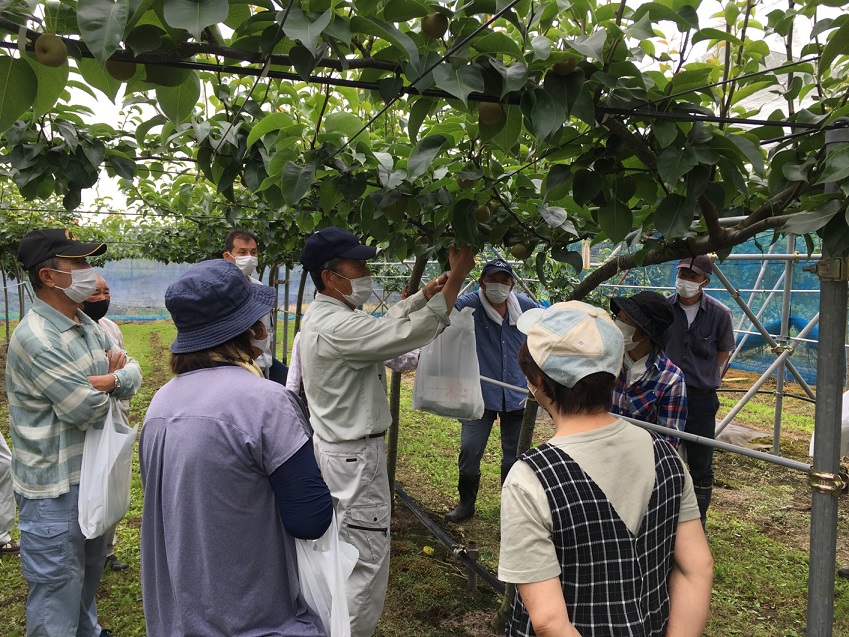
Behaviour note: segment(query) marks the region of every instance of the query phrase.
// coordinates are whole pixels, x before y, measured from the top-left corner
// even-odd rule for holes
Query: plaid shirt
[[[686,389],[683,372],[661,351],[653,349],[649,357],[646,372],[629,387],[627,383],[627,372],[623,366],[613,392],[613,413],[655,424],[662,425],[683,432],[687,417],[687,404]],[[680,439],[672,437],[665,437],[676,448]]]
[[[5,379],[9,406],[10,431],[13,444],[12,470],[14,490],[26,498],[35,499],[53,498],[68,492],[71,486],[79,483],[85,430],[93,425],[103,426],[110,403],[110,394],[93,389],[87,376],[108,374],[107,351],[113,348],[111,340],[88,316],[78,310],[79,324],[40,299],[36,299],[31,309],[13,332],[9,345]],[[137,362],[128,356],[126,366],[116,372],[122,387],[111,394],[118,398],[129,398],[137,392],[141,384],[141,371]]]
[[[552,538],[561,568],[560,582],[570,621],[582,635],[662,637],[666,632],[670,606],[668,585],[672,567],[680,504],[685,481],[684,468],[675,451],[658,436],[652,434],[655,462],[655,483],[645,516],[636,535],[632,534],[600,488],[569,455],[547,442],[524,454],[520,459],[530,465],[545,490],[552,515]],[[513,598],[507,637],[528,637],[535,634],[526,608],[517,592]]]

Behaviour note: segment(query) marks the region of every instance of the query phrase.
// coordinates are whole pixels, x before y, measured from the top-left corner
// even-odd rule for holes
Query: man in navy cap
[[[539,306],[528,297],[513,293],[514,281],[513,268],[501,258],[486,262],[479,280],[480,291],[460,297],[454,305],[458,310],[468,306],[474,308],[476,346],[481,376],[519,387],[526,387],[526,380],[518,366],[517,354],[526,337],[515,326],[522,312]],[[447,521],[460,522],[471,518],[475,512],[475,504],[480,482],[480,465],[495,418],[499,419],[502,446],[501,483],[516,460],[523,410],[523,402],[528,393],[504,388],[481,381],[485,410],[483,417],[477,420],[462,421],[458,484],[459,504],[444,516]]]
[[[17,257],[28,276],[36,297],[31,308],[15,330],[10,343],[5,377],[9,408],[10,433],[13,442],[12,469],[14,489],[19,510],[19,527],[21,534],[21,567],[29,587],[26,608],[27,634],[48,637],[95,637],[111,634],[98,625],[95,595],[104,568],[107,536],[86,539],[78,523],[78,499],[84,441],[89,427],[103,427],[112,398],[129,399],[140,389],[141,373],[138,363],[121,351],[80,307],[96,291],[96,273],[85,258],[105,253],[105,243],[81,243],[66,229],[32,230],[20,241]]]
[[[677,264],[676,293],[668,299],[674,314],[674,319],[668,333],[667,357],[684,372],[688,405],[688,413],[684,431],[711,439],[715,438],[716,416],[719,406],[717,394],[724,366],[735,346],[731,312],[725,305],[703,292],[712,274],[712,260],[707,254],[683,259]],[[713,448],[684,440],[687,461],[699,506],[702,524],[706,525],[706,515],[711,501],[714,476],[713,467]]]
[[[372,294],[371,276],[366,261],[376,255],[378,248],[362,245],[352,233],[333,226],[310,236],[303,250],[300,261],[316,285],[316,297],[303,318],[300,343],[304,390],[310,407],[316,456],[323,477],[335,500],[341,539],[355,545],[360,557],[346,586],[353,637],[372,636],[382,611],[389,577],[389,532],[391,504],[383,436],[391,421],[386,391],[384,362],[430,342],[449,324],[448,313],[474,263],[473,251],[467,246],[449,253],[451,272],[429,282],[422,290],[392,307],[385,317],[379,319],[357,310]]]

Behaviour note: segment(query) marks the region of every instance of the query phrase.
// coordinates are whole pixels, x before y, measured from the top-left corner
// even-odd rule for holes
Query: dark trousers
[[[483,417],[478,420],[462,421],[461,446],[458,463],[460,475],[475,476],[480,475],[480,465],[496,416],[498,416],[501,431],[502,455],[501,465],[503,474],[515,463],[517,456],[517,450],[523,415],[523,410],[504,412],[497,412],[493,410],[485,410]]]
[[[687,398],[688,414],[684,430],[688,433],[715,440],[716,416],[719,406],[718,396],[715,391],[707,393],[692,393],[688,391]],[[695,485],[712,485],[714,476],[713,467],[713,447],[686,441],[681,441],[685,446],[690,473]]]

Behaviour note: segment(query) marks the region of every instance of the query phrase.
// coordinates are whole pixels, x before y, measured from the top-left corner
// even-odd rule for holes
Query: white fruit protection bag
[[[476,344],[473,308],[467,307],[459,311],[455,310],[450,314],[451,324],[433,341],[421,349],[412,398],[412,408],[441,416],[466,420],[474,420],[483,417],[484,409]]]
[[[126,516],[129,507],[133,448],[138,427],[129,428],[115,398],[110,398],[110,408],[102,428],[91,427],[86,430],[79,487],[78,519],[82,532],[88,540],[100,536]]]
[[[334,510],[331,524],[322,537],[316,540],[295,539],[301,591],[307,604],[318,616],[328,637],[350,637],[351,631],[346,592],[346,584],[358,560],[359,552],[353,545],[339,539],[337,518]]]

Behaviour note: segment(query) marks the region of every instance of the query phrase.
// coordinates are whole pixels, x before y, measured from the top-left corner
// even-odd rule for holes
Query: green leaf
[[[522,128],[522,117],[520,109],[515,106],[509,106],[503,105],[503,110],[502,121],[496,126],[492,126],[480,125],[479,129],[482,141],[489,147],[493,146],[509,153],[517,143],[520,137]]]
[[[815,232],[826,225],[841,209],[843,206],[840,201],[833,199],[825,202],[812,211],[804,212],[793,215],[783,228],[783,232],[799,235]]]
[[[541,142],[549,138],[554,132],[558,130],[563,123],[565,115],[565,108],[554,100],[546,91],[534,91],[535,100],[531,110],[530,118],[532,123],[534,136]]]
[[[534,53],[534,59],[540,61],[546,61],[550,56],[552,48],[552,44],[550,39],[543,35],[536,35],[531,42],[531,46]]]
[[[295,69],[298,74],[303,80],[308,82],[311,75],[317,64],[317,61],[312,52],[305,46],[299,45],[295,45],[290,49],[289,54],[290,58]]]
[[[684,148],[670,147],[665,149],[657,159],[657,169],[659,175],[667,185],[673,187],[677,185],[680,178],[692,169],[698,162],[694,152],[691,148],[685,146]]]
[[[102,65],[117,50],[122,39],[129,15],[129,0],[118,0],[114,2],[110,0],[79,0],[77,5],[78,23],[82,38],[97,61]]]
[[[555,164],[550,169],[544,180],[544,199],[548,199],[552,191],[559,192],[559,186],[567,183],[571,174],[571,167],[565,164]],[[561,196],[557,196],[553,197],[554,201],[566,195],[565,191]]]
[[[754,172],[759,175],[763,175],[764,171],[764,162],[760,147],[743,135],[736,134],[730,134],[725,137],[732,142],[746,157],[752,165]]]
[[[200,40],[203,29],[208,26],[224,22],[227,18],[229,13],[229,5],[228,0],[164,0],[164,17],[167,23],[172,27],[185,29],[193,35],[195,39]]]
[[[391,22],[406,22],[416,18],[425,17],[430,11],[430,7],[426,4],[417,0],[391,0],[385,4],[383,12],[384,19]]]
[[[328,115],[324,121],[324,129],[328,132],[340,132],[352,140],[356,134],[362,130],[364,123],[360,118],[353,114],[348,112],[335,112]]]
[[[395,76],[396,77],[385,78],[378,81],[378,91],[385,102],[389,102],[399,96],[400,92],[404,85],[404,81],[401,77]]]
[[[656,139],[661,148],[667,148],[677,137],[679,129],[674,122],[668,121],[660,120],[654,122],[652,129]]]
[[[114,101],[121,86],[121,82],[112,77],[101,64],[92,59],[83,58],[76,63],[81,74],[87,83],[100,91],[111,100]]]
[[[666,196],[659,204],[654,214],[654,226],[666,239],[670,240],[684,236],[689,230],[694,218],[695,207],[693,203],[688,203],[687,197],[673,193]]]
[[[409,157],[407,164],[407,180],[411,183],[426,172],[444,144],[449,140],[441,135],[431,135],[421,140],[414,148]]]
[[[714,40],[725,41],[739,46],[743,43],[737,36],[715,28],[703,28],[696,32],[692,39],[692,44],[706,40]]]
[[[6,56],[0,56],[0,132],[4,132],[11,127],[18,118],[26,112],[35,101],[38,92],[37,78],[29,64],[23,60]]]
[[[638,20],[637,20],[625,29],[625,34],[637,40],[647,40],[657,37],[657,35],[652,28],[651,19],[647,12]]]
[[[823,169],[816,183],[828,183],[841,181],[849,177],[849,145],[843,145],[828,154],[824,163]]]
[[[283,30],[286,36],[293,40],[299,40],[304,47],[315,57],[318,46],[318,40],[321,34],[328,26],[333,16],[333,9],[328,9],[317,18],[314,22],[310,23],[302,11],[298,8],[293,6],[288,15],[283,25]]]
[[[580,274],[583,269],[583,258],[580,252],[571,250],[568,250],[561,246],[554,246],[551,250],[551,257],[560,262],[565,263],[573,268],[576,274]]]
[[[563,224],[567,222],[568,215],[566,210],[562,207],[550,206],[543,204],[538,204],[537,209],[538,213],[542,216],[545,221],[550,227],[555,228],[561,227]]]
[[[823,76],[824,72],[830,70],[833,62],[839,55],[843,55],[849,53],[849,22],[847,22],[831,34],[823,50],[821,57],[817,66],[818,71],[818,75]]]
[[[115,151],[110,151],[108,157],[113,169],[118,176],[126,179],[131,180],[135,177],[136,165],[134,161]]]
[[[254,125],[247,138],[247,147],[251,146],[269,132],[281,129],[292,124],[292,118],[285,113],[280,112],[276,112],[268,115]],[[325,120],[325,127],[328,125]]]
[[[502,98],[511,92],[521,90],[527,82],[529,75],[528,67],[524,63],[517,62],[507,67],[499,60],[495,58],[490,60],[492,68],[498,72],[503,78],[502,88],[500,97]]]
[[[673,9],[658,2],[653,2],[644,4],[637,8],[632,18],[635,21],[639,21],[647,12],[653,22],[668,21],[674,22],[681,33],[692,28],[698,28],[698,16],[693,8],[685,5],[678,10]]]
[[[357,33],[364,33],[378,37],[390,43],[402,54],[406,53],[410,62],[417,68],[419,64],[419,55],[416,45],[410,37],[392,25],[382,22],[370,17],[365,17],[358,15],[354,15],[351,19],[350,23],[351,31]]]
[[[625,239],[625,238],[632,229],[633,221],[633,216],[631,210],[617,202],[599,209],[598,214],[599,225],[610,241],[615,244]]]
[[[314,164],[308,163],[303,169],[291,161],[287,161],[283,168],[281,180],[281,188],[286,204],[293,205],[302,199],[310,189],[314,181],[316,168]]]
[[[481,53],[508,55],[518,60],[524,61],[524,55],[521,49],[511,37],[501,32],[494,32],[477,37],[471,41],[471,46]]]
[[[49,67],[39,63],[35,57],[27,54],[26,59],[36,76],[38,84],[37,96],[33,105],[33,117],[40,117],[52,109],[66,87],[69,73],[69,67],[66,63],[58,67]]]
[[[484,81],[479,68],[469,65],[464,65],[456,69],[450,63],[442,63],[433,70],[433,77],[439,87],[467,104],[468,95],[473,92],[484,92]]]
[[[408,134],[411,142],[415,143],[418,137],[418,133],[424,120],[430,113],[437,101],[429,98],[421,98],[414,101],[410,109],[410,113],[408,121]]]
[[[580,36],[572,40],[567,40],[566,43],[572,48],[586,57],[600,61],[603,61],[603,49],[606,42],[607,34],[604,29],[600,29],[591,35],[587,36]]]
[[[197,75],[192,74],[187,81],[176,87],[157,87],[156,92],[157,99],[164,114],[175,124],[181,123],[191,116],[200,97],[200,82]]]
[[[156,50],[162,46],[163,39],[167,35],[164,30],[155,25],[149,24],[145,24],[137,27],[132,30],[125,40],[126,45],[131,48],[136,55]]]
[[[463,243],[474,245],[478,243],[478,237],[477,223],[472,212],[478,205],[474,199],[463,198],[456,201],[452,211],[452,224],[456,237]]]
[[[587,169],[579,169],[575,174],[573,180],[573,198],[577,205],[583,206],[592,200],[601,192],[602,180],[594,171]]]

